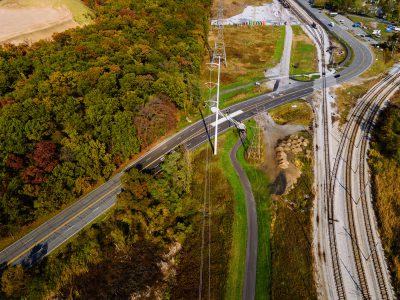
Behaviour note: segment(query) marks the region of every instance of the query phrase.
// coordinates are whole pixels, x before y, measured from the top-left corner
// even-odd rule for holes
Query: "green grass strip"
[[[279,62],[281,59],[283,53],[285,41],[286,30],[284,26],[280,27],[280,28],[278,40],[277,40],[275,49],[273,57],[274,61]]]
[[[296,25],[292,27],[294,37],[300,38],[303,40],[294,40],[292,46],[291,59],[290,74],[293,75],[318,73],[317,50],[311,39],[309,38],[299,25]],[[295,64],[298,67],[294,67]]]
[[[229,157],[229,153],[238,139],[237,134],[233,131],[231,131],[226,134],[226,139],[222,149],[221,148],[219,153],[220,157],[219,164],[229,182],[232,187],[235,199],[234,208],[234,216],[232,232],[232,242],[228,275],[224,299],[242,299],[245,263],[247,236],[247,215],[244,192],[239,178],[234,169]]]

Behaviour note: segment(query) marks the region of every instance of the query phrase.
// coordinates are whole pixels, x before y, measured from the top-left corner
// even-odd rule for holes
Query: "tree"
[[[16,298],[20,298],[24,293],[30,278],[29,277],[21,265],[17,265],[15,266],[11,266],[6,270],[3,273],[1,280],[2,285],[1,286],[3,292],[9,297]]]

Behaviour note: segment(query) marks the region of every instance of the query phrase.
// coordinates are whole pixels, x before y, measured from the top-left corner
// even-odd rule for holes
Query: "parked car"
[[[357,27],[361,27],[361,24],[358,22],[355,23],[351,26],[356,28]]]

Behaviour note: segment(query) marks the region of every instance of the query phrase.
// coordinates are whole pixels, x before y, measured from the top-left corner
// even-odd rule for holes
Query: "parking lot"
[[[372,45],[380,44],[379,43],[379,41],[372,37],[368,37],[368,33],[364,31],[361,27],[353,27],[354,22],[348,18],[342,15],[339,14],[334,17],[333,17],[336,22],[335,26],[339,26],[343,29],[348,31],[352,33],[359,38],[368,43]]]

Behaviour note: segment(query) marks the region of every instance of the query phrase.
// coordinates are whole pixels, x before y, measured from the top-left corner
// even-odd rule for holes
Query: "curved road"
[[[30,265],[55,249],[114,205],[116,200],[116,196],[121,190],[120,178],[126,170],[132,167],[142,168],[152,168],[158,165],[165,155],[181,144],[185,145],[190,150],[205,142],[214,135],[214,128],[207,134],[204,124],[214,122],[212,115],[189,126],[162,142],[128,166],[125,170],[114,176],[105,183],[51,219],[12,244],[12,245],[0,252],[0,262],[3,266],[21,263]],[[265,94],[234,105],[224,110],[236,114],[235,119],[242,121],[249,119],[261,111],[268,110],[294,100],[311,94],[322,87],[321,79],[313,82],[291,84],[290,88],[283,91]],[[327,77],[327,85],[332,86],[349,80],[356,77],[366,70],[372,64],[373,56],[368,47],[363,44],[337,26],[332,30],[353,48],[353,59],[351,65],[340,72],[341,77],[337,78],[331,76]],[[327,24],[327,17],[310,7],[306,1],[298,0],[313,16],[323,24]],[[219,125],[220,129],[219,134],[230,128],[229,122],[224,122]]]
[[[242,144],[242,139],[240,138],[229,153],[230,159],[241,182],[245,195],[247,215],[247,230],[248,234],[247,238],[246,251],[245,272],[244,276],[243,299],[247,300],[251,300],[255,299],[256,281],[257,258],[258,236],[258,231],[256,207],[255,201],[250,182],[245,172],[242,168],[236,156],[239,148]]]

